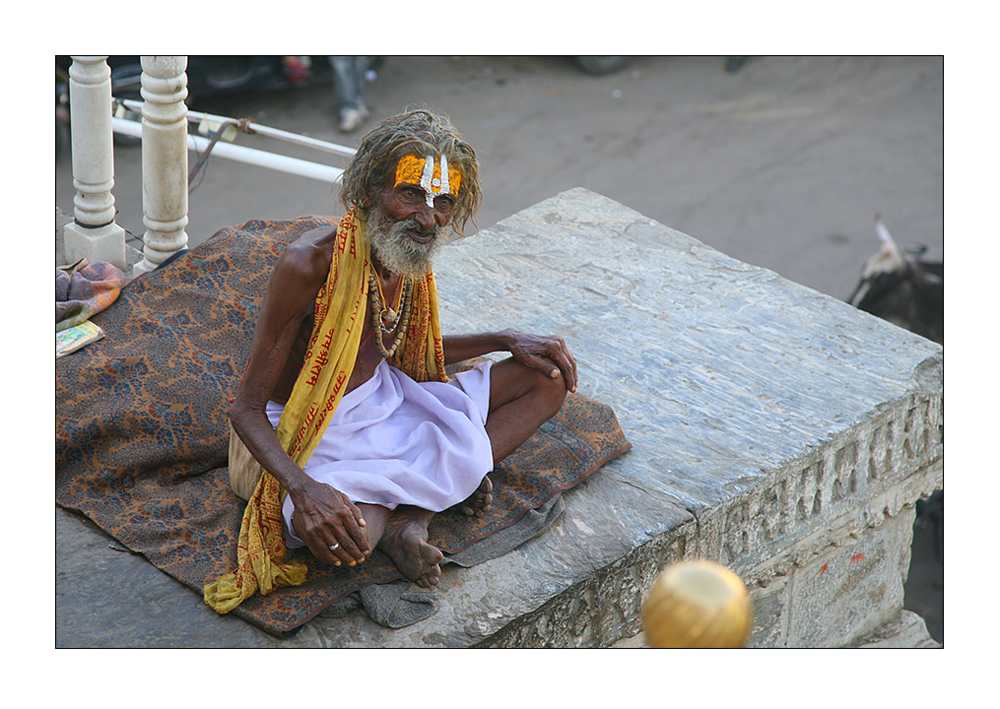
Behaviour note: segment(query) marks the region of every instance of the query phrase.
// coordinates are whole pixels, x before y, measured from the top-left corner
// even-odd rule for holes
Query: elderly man
[[[459,234],[481,202],[476,153],[446,119],[421,110],[387,119],[367,135],[343,176],[341,199],[348,210],[336,230],[322,227],[302,234],[279,258],[262,303],[245,377],[229,413],[235,435],[267,473],[253,491],[239,545],[267,534],[267,497],[280,493],[284,540],[289,548],[306,546],[318,560],[339,566],[363,563],[377,547],[412,581],[426,589],[438,583],[443,552],[428,543],[428,524],[435,513],[454,506],[469,515],[481,515],[490,506],[492,485],[487,473],[559,410],[566,394],[577,386],[576,362],[561,338],[532,335],[510,330],[471,335],[441,336],[431,258],[451,228]],[[513,355],[497,364],[489,361],[448,380],[444,366],[499,350]],[[280,572],[283,549],[272,555],[274,584],[295,583]]]

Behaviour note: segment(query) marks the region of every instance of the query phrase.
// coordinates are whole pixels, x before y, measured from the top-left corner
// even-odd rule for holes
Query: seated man
[[[472,335],[441,336],[431,258],[452,227],[458,234],[481,202],[476,154],[447,120],[422,110],[387,119],[367,135],[344,174],[341,199],[349,210],[337,229],[313,229],[289,245],[277,262],[260,310],[245,377],[229,413],[234,431],[252,455],[287,494],[281,506],[287,547],[307,546],[318,560],[339,566],[363,563],[376,547],[385,553],[406,577],[426,589],[438,583],[443,552],[428,543],[428,524],[435,513],[457,505],[465,514],[480,515],[490,506],[492,485],[487,473],[559,410],[567,392],[576,390],[576,362],[560,338],[531,335],[511,330]],[[500,350],[513,355],[499,363],[488,362],[448,380],[443,366]]]

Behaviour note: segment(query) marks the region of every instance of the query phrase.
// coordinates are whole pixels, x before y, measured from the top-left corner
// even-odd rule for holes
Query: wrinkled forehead
[[[444,194],[457,196],[460,187],[462,176],[460,171],[455,167],[450,165],[444,155],[417,156],[412,154],[401,156],[397,164],[395,176],[395,185],[406,183],[418,185],[423,189],[427,198],[428,204],[432,204],[434,197]]]

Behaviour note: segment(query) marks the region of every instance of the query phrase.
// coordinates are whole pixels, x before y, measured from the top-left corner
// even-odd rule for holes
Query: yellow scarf
[[[278,440],[296,464],[303,467],[320,441],[344,391],[354,367],[364,324],[370,256],[370,249],[364,225],[352,208],[340,221],[328,279],[318,293],[315,304],[314,327],[303,365],[277,427]],[[263,595],[271,593],[276,586],[300,585],[306,580],[307,566],[301,561],[286,563],[281,508],[285,493],[275,477],[264,471],[245,510],[239,535],[237,552],[238,570],[204,586],[204,601],[220,614],[227,613],[258,591]],[[432,272],[413,284],[411,323],[390,363],[417,381],[446,381],[436,286]]]

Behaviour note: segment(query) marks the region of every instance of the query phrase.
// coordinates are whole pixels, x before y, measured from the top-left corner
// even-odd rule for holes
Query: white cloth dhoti
[[[457,375],[450,382],[418,382],[383,361],[371,379],[343,396],[322,439],[303,469],[315,481],[330,485],[356,503],[376,504],[392,509],[399,505],[412,505],[438,513],[470,497],[493,466],[492,447],[484,426],[489,409],[491,360]],[[290,495],[286,496],[283,507],[287,545],[292,549],[304,546],[290,523],[294,509]],[[265,409],[272,425],[277,427],[284,406],[271,401]]]

